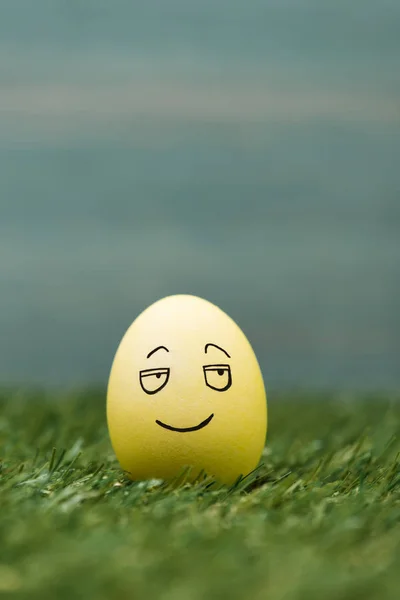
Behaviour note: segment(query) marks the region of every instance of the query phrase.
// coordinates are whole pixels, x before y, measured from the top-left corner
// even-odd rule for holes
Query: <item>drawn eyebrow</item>
[[[224,349],[213,343],[207,343],[205,347],[205,352],[206,354],[209,347],[214,347],[223,352],[227,357],[231,358],[231,357],[228,353],[228,352],[224,350]]]
[[[164,346],[160,346],[154,349],[148,354],[146,358],[150,358],[154,353],[161,349],[163,349],[168,352],[170,351]]]

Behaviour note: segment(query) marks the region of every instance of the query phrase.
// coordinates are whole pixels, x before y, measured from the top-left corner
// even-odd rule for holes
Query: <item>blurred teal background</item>
[[[113,0],[2,0],[0,4],[0,381],[72,385],[106,381],[114,352],[125,329],[141,310],[160,297],[174,293],[194,293],[217,303],[243,327],[258,355],[268,388],[309,387],[380,389],[400,387],[400,2],[393,0],[202,0]]]

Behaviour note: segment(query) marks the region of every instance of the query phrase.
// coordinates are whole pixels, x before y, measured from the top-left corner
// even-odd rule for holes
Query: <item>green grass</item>
[[[0,597],[13,598],[160,599],[171,600],[224,599],[381,600],[400,597],[400,497],[399,448],[400,398],[380,397],[359,398],[291,396],[271,397],[269,405],[269,437],[260,470],[231,488],[219,488],[207,481],[195,485],[169,486],[156,481],[130,483],[123,478],[110,446],[106,430],[104,394],[94,391],[55,399],[39,393],[25,394],[7,391],[0,392]]]

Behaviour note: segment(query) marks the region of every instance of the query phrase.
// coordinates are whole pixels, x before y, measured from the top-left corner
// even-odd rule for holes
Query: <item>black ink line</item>
[[[171,370],[167,367],[161,367],[157,368],[153,368],[140,371],[140,376],[143,377],[147,377],[153,375],[162,374],[166,374]]]
[[[157,393],[163,389],[167,384],[169,380],[170,374],[170,368],[160,368],[158,369],[150,369],[139,372],[139,379],[140,385],[142,389],[145,393],[149,395],[153,395]],[[143,384],[143,380],[149,377],[153,376],[157,376],[158,379],[162,375],[166,375],[165,381],[156,389],[151,391],[147,390]]]
[[[209,347],[214,347],[218,349],[224,353],[227,357],[231,358],[231,357],[228,353],[228,352],[224,350],[224,349],[213,343],[207,343],[205,347],[205,352],[206,354]]]
[[[218,392],[224,392],[228,390],[232,385],[232,378],[231,369],[229,365],[207,365],[203,366],[203,370],[206,386]],[[223,387],[217,387],[210,384],[207,377],[207,373],[214,371],[218,371],[218,375],[220,370],[228,373],[228,380],[227,384]]]
[[[199,430],[203,428],[209,424],[213,418],[214,417],[214,413],[212,413],[209,417],[198,425],[193,427],[183,428],[178,428],[165,424],[162,422],[156,419],[156,423],[160,426],[168,430],[178,432],[191,432]]]
[[[154,353],[161,349],[163,349],[168,352],[170,351],[164,346],[160,346],[154,349],[148,354],[146,358],[150,358]]]

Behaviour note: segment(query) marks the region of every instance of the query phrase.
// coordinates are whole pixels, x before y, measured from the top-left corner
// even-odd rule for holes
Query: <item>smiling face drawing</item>
[[[229,364],[214,364],[203,366],[204,379],[207,386],[216,391],[223,392],[229,389],[232,384],[232,379],[231,370]],[[150,395],[158,393],[167,385],[170,375],[170,367],[158,367],[160,368],[147,369],[140,371],[139,376],[140,384],[144,392]],[[160,426],[171,431],[185,433],[197,431],[208,425],[214,417],[214,412],[210,416],[197,425],[190,427],[176,427],[164,423],[156,418],[156,423]],[[231,357],[224,349],[212,343],[207,343],[204,350],[206,354],[209,347],[215,347],[223,353],[229,358]],[[169,353],[169,349],[164,346],[158,346],[147,355],[147,359],[161,349]]]
[[[194,478],[201,470],[228,484],[257,466],[264,444],[266,431],[266,397],[261,373],[253,350],[239,327],[222,311],[205,300],[191,296],[170,296],[152,305],[137,318],[124,337],[114,360],[109,382],[107,404],[107,417],[112,444],[123,469],[135,480],[156,477],[170,479],[178,475],[186,467],[191,466]]]

